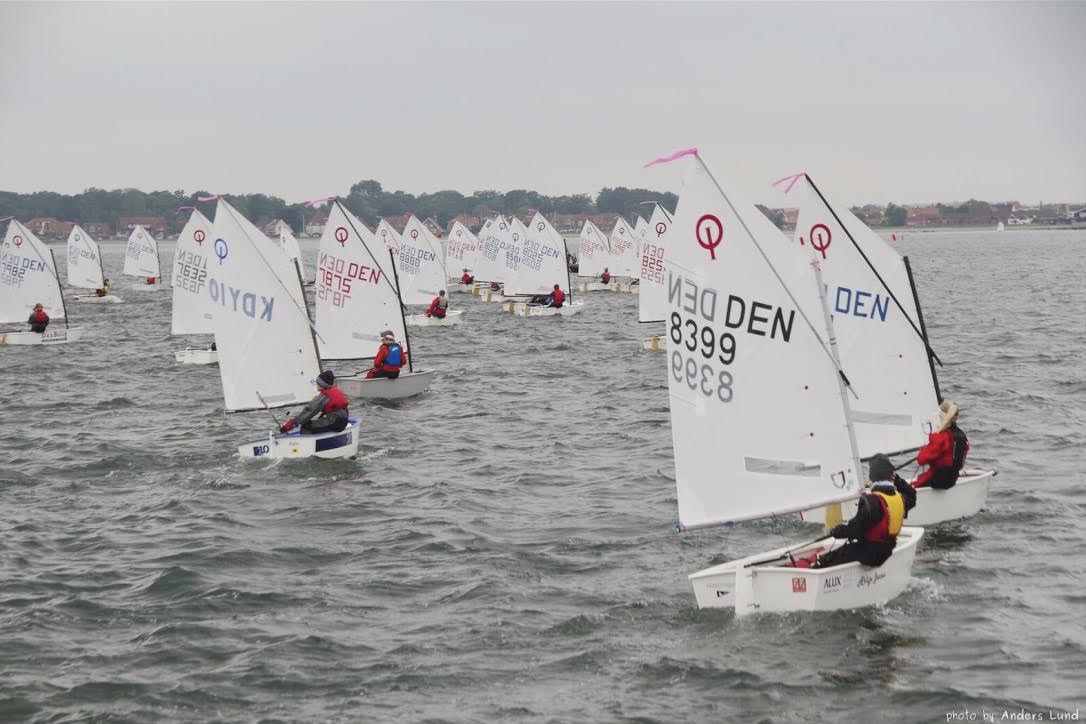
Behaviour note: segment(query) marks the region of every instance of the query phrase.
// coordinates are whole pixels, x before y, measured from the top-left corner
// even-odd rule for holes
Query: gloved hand
[[[829,535],[834,538],[840,539],[847,538],[847,528],[845,524],[839,524],[829,531]]]
[[[288,420],[281,426],[280,431],[283,433],[288,433],[294,428],[294,424],[293,420]]]

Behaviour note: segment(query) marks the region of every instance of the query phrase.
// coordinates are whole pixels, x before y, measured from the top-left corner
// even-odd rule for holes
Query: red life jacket
[[[48,315],[42,310],[38,310],[34,312],[33,318],[35,323],[42,324],[47,323],[49,319]]]
[[[348,398],[341,390],[336,387],[330,387],[323,390],[323,394],[329,398],[322,411],[325,415],[326,414],[340,410],[347,410],[348,406]]]
[[[609,283],[611,276],[608,272],[605,272],[601,274],[601,279],[602,283]]]
[[[558,289],[553,291],[553,301],[552,306],[557,307],[561,307],[565,300],[565,295],[564,290]]]
[[[470,275],[465,272],[461,278],[461,282],[464,284],[468,284],[473,282],[474,278]]]

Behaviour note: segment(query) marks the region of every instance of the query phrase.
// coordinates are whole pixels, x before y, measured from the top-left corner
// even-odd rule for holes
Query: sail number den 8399
[[[715,368],[716,363],[727,366],[734,362],[736,351],[736,338],[729,331],[719,334],[709,325],[700,325],[693,319],[685,319],[678,311],[671,313],[668,333],[674,345],[671,355],[671,375],[677,383],[684,383],[693,391],[699,391],[706,397],[715,397],[725,404],[733,400],[733,376],[729,370],[723,369],[718,372]]]

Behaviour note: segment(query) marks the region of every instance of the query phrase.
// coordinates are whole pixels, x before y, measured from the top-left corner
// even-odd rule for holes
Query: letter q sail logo
[[[229,251],[227,243],[221,236],[214,241],[214,252],[220,263],[221,266],[227,257],[228,257]]]
[[[716,261],[716,256],[715,250],[722,242],[724,234],[723,224],[717,216],[710,214],[705,214],[700,217],[696,223],[695,232],[697,243],[703,248],[709,251],[711,260]]]

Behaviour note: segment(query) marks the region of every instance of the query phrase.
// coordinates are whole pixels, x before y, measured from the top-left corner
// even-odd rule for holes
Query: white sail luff
[[[67,241],[67,281],[70,286],[91,289],[98,289],[103,286],[104,278],[101,260],[100,248],[93,238],[77,224],[73,226]]]
[[[858,489],[847,433],[847,423],[836,382],[837,367],[804,315],[818,310],[817,288],[807,260],[790,253],[789,241],[753,206],[719,184],[699,158],[691,165],[668,240],[665,281],[668,301],[668,373],[680,525],[691,528],[770,516],[811,507],[809,501],[837,501],[853,497]]]
[[[230,412],[303,403],[312,397],[314,380],[319,371],[319,363],[308,316],[304,307],[298,303],[301,293],[296,264],[287,257],[278,243],[269,239],[225,201],[220,199],[212,232],[214,261],[209,263],[208,292],[214,305],[213,321],[225,407]]]
[[[172,292],[171,335],[194,334],[214,334],[213,314],[214,310],[207,286],[210,265],[217,263],[214,253],[214,239],[211,223],[198,209],[194,209],[177,240],[172,269]]]
[[[18,220],[12,219],[8,225],[0,255],[0,322],[25,322],[30,315],[36,303],[41,303],[46,313],[53,319],[65,319],[65,310],[60,285],[53,256],[49,248]]]

